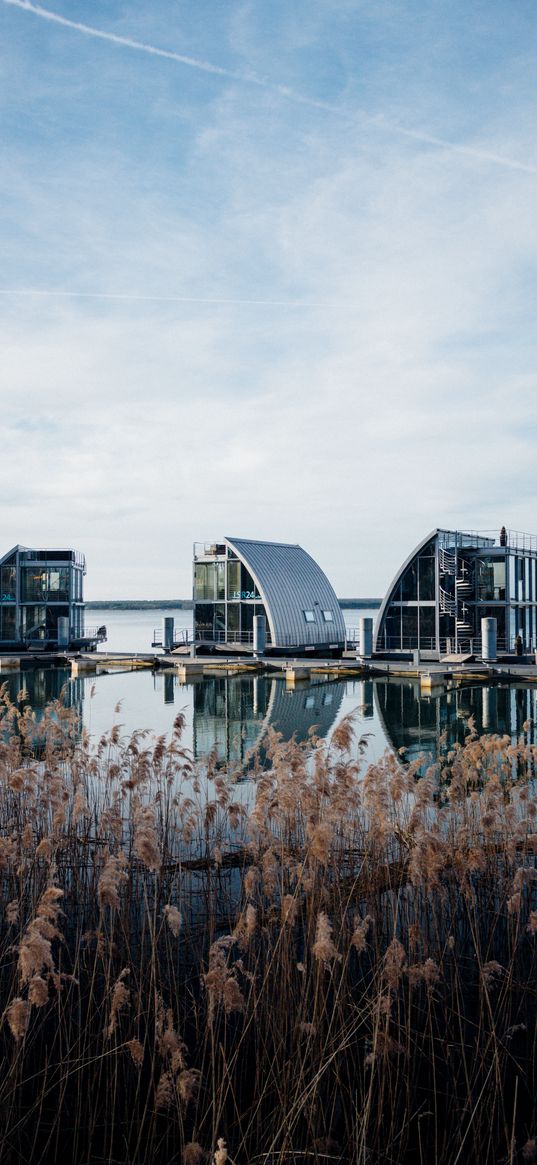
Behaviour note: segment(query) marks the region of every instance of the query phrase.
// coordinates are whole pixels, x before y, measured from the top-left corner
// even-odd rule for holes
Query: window
[[[0,607],[0,639],[5,640],[14,640],[16,637],[16,608],[13,606]]]
[[[404,574],[401,581],[401,597],[402,601],[417,601],[418,596],[417,589],[418,578],[417,565],[416,559],[407,569]]]
[[[333,613],[331,610],[323,610],[323,617],[325,622],[334,622]]]
[[[419,595],[420,601],[434,601],[435,597],[435,558],[429,554],[423,553],[419,559]]]
[[[5,601],[14,601],[16,597],[16,566],[3,566],[0,571],[0,600]]]
[[[315,623],[315,615],[314,611],[310,610],[304,610],[304,615],[306,623]]]

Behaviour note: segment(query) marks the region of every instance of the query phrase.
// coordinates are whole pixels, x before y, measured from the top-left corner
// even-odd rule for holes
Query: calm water
[[[174,617],[176,634],[183,629],[187,629],[191,634],[193,613],[191,610],[157,608],[153,610],[113,610],[96,608],[85,613],[88,626],[100,626],[104,624],[107,628],[107,641],[101,648],[106,651],[131,652],[150,652],[154,631],[161,632],[164,616]],[[371,617],[375,623],[378,609],[348,609],[343,612],[347,628],[354,628],[358,626],[360,617]]]
[[[287,690],[283,680],[267,676],[210,677],[182,685],[175,674],[147,671],[104,674],[73,679],[66,669],[37,669],[3,676],[13,698],[24,687],[33,706],[39,710],[65,687],[66,700],[77,708],[82,722],[96,738],[119,722],[125,735],[144,727],[158,734],[170,732],[176,714],[182,710],[186,718],[185,744],[200,758],[215,748],[219,761],[247,771],[249,750],[261,744],[269,726],[281,732],[286,739],[306,740],[310,727],[316,724],[318,735],[329,739],[334,728],[347,713],[354,712],[357,734],[368,734],[368,754],[371,761],[380,757],[386,748],[405,748],[408,759],[423,751],[436,757],[444,734],[448,745],[463,739],[468,717],[474,716],[478,730],[506,734],[515,740],[525,721],[536,717],[537,690],[521,686],[473,687],[422,698],[417,681],[404,679],[324,682],[298,685],[295,690]],[[161,612],[106,612],[94,611],[95,621],[106,622],[109,630],[108,650],[149,651],[154,627],[159,626]],[[347,611],[348,624],[354,626],[363,612]],[[184,626],[189,612],[178,612],[176,626]]]

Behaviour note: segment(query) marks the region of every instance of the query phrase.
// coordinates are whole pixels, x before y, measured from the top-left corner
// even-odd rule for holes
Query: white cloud
[[[118,113],[97,114],[83,71],[77,79],[81,103],[96,119],[66,143],[61,127],[67,114],[55,91],[48,110],[61,120],[48,157],[49,136],[10,142],[5,170],[12,217],[6,247],[5,286],[78,291],[122,298],[3,297],[0,354],[4,432],[0,485],[5,500],[4,543],[73,543],[88,554],[88,596],[162,597],[189,593],[191,542],[228,533],[300,541],[326,567],[340,594],[380,594],[412,546],[435,525],[535,527],[533,438],[535,345],[527,313],[537,248],[533,175],[487,160],[484,154],[531,158],[525,105],[512,98],[511,115],[484,123],[483,153],[444,151],[366,120],[357,125],[282,103],[261,89],[250,99],[235,83],[201,104],[145,78],[131,65],[136,116],[130,141]],[[250,52],[255,41],[254,9],[244,8],[234,25],[235,44]],[[297,54],[318,41],[314,20],[297,44]],[[145,106],[162,111],[151,122],[153,138],[143,123]],[[415,125],[422,125],[422,108],[406,96]],[[263,68],[263,46],[258,36],[255,68]],[[103,77],[114,93],[114,72]]]

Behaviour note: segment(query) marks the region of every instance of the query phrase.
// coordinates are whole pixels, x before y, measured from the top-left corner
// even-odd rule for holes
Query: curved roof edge
[[[225,537],[225,541],[250,572],[257,586],[264,605],[274,647],[339,645],[345,642],[346,630],[343,614],[333,587],[319,565],[300,545],[249,539]],[[306,622],[305,612],[311,610],[315,613],[314,620]],[[323,611],[331,611],[332,619],[324,620]]]
[[[392,599],[394,591],[402,576],[407,568],[418,554],[424,549],[427,544],[438,536],[441,528],[435,528],[425,537],[419,542],[402,564],[394,577],[386,593],[380,608],[376,624],[374,638],[374,650],[377,651],[377,642],[381,629],[385,611]]]
[[[245,555],[237,548],[244,543],[252,542],[255,540],[231,538],[225,535],[224,541],[237,555],[240,560],[250,572],[258,588],[265,610],[269,626],[272,641],[275,642],[275,630],[269,604],[262,584],[255,571]],[[255,541],[257,545],[262,544],[259,539]]]

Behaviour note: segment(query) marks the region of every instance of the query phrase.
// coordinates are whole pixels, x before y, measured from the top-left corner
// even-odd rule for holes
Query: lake
[[[335,726],[349,713],[354,713],[357,736],[368,734],[368,759],[377,760],[387,748],[404,749],[408,760],[424,752],[436,758],[440,750],[463,740],[469,717],[475,717],[477,729],[517,738],[525,721],[535,720],[537,691],[522,685],[478,686],[456,689],[433,696],[422,696],[416,679],[337,680],[299,684],[293,691],[287,688],[284,680],[264,675],[198,678],[184,685],[172,671],[113,672],[72,679],[70,669],[32,669],[4,675],[12,699],[25,687],[31,704],[38,710],[65,689],[67,702],[78,710],[81,722],[96,739],[116,722],[125,736],[138,729],[148,729],[157,734],[170,732],[176,714],[183,710],[186,720],[184,741],[198,759],[215,750],[220,765],[230,764],[247,775],[251,750],[261,744],[269,728],[275,728],[287,739],[306,740],[313,724],[318,735],[329,740]],[[93,611],[91,621],[108,624],[107,650],[147,652],[165,611]],[[349,626],[356,626],[360,615],[377,613],[352,610],[344,612]],[[192,612],[176,612],[176,627],[187,626]]]

